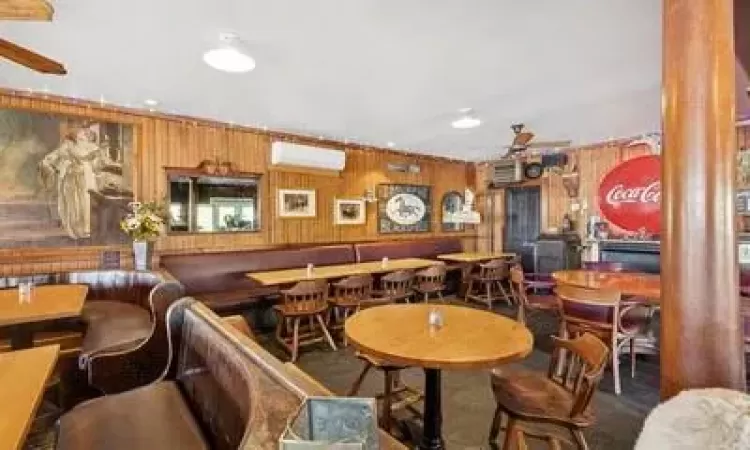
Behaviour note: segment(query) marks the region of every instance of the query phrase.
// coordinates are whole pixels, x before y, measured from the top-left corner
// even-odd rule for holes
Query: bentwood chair
[[[324,281],[306,281],[300,282],[290,289],[282,290],[282,303],[274,306],[278,320],[275,335],[276,339],[291,355],[292,363],[297,360],[300,346],[305,346],[326,340],[333,350],[337,349],[335,344],[328,330],[324,317],[327,313],[328,283]]]
[[[593,424],[595,419],[591,404],[608,359],[609,350],[603,342],[593,334],[584,333],[574,339],[569,340],[553,337],[555,349],[546,374],[519,367],[510,366],[494,369],[491,374],[491,382],[496,404],[496,409],[489,436],[491,442],[497,439],[503,419],[507,417],[503,450],[511,450],[517,441],[518,429],[525,424],[533,424],[565,429],[571,434],[580,450],[588,450],[588,446],[582,431]],[[546,434],[537,434],[525,429],[527,436],[546,439],[553,447],[557,444],[556,439]]]
[[[506,290],[503,284],[508,278],[508,262],[500,259],[496,259],[485,263],[478,264],[479,272],[468,275],[468,287],[466,291],[465,301],[476,300],[486,304],[488,309],[492,309],[492,304],[498,293],[509,304],[511,304],[511,297]],[[476,283],[479,287],[479,292],[473,294],[473,289]]]
[[[440,300],[443,300],[442,292],[445,288],[445,280],[447,271],[445,265],[439,264],[420,271],[416,273],[416,283],[414,289],[418,294],[421,294],[425,302],[428,302],[430,295],[436,294]]]
[[[587,332],[594,334],[606,343],[610,351],[615,393],[619,395],[621,391],[621,386],[619,368],[619,354],[624,345],[629,344],[631,364],[631,377],[635,376],[636,365],[635,350],[635,339],[642,334],[647,325],[649,315],[648,308],[639,303],[630,303],[622,302],[620,292],[612,290],[594,290],[562,285],[557,287],[557,293],[560,303],[560,310],[562,318],[561,336],[577,336]]]
[[[559,306],[558,300],[556,296],[551,294],[538,294],[534,292],[549,291],[554,287],[554,281],[544,281],[532,279],[528,280],[520,265],[515,265],[510,270],[510,283],[511,293],[517,304],[517,320],[521,323],[525,325],[528,318],[534,313],[542,311],[558,314]]]
[[[380,290],[373,292],[373,295],[384,299],[388,299],[390,303],[395,303],[399,301],[403,301],[408,304],[414,296],[414,292],[413,288],[415,277],[413,271],[400,270],[383,275],[380,280]]]
[[[333,317],[330,327],[330,331],[335,331],[343,335],[342,340],[346,346],[346,337],[343,333],[344,324],[347,318],[361,309],[369,307],[381,305],[389,303],[388,299],[372,297],[372,292],[373,278],[369,275],[358,275],[348,277],[338,282],[333,284],[333,295],[328,299]]]

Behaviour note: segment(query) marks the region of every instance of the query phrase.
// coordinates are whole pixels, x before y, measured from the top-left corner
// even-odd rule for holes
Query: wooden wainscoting
[[[44,96],[0,89],[0,108],[12,108],[91,118],[134,125],[133,161],[134,171],[133,186],[138,200],[164,200],[167,186],[165,167],[195,167],[203,160],[216,157],[233,162],[237,171],[261,173],[261,231],[253,233],[229,233],[209,235],[169,235],[159,241],[157,251],[166,253],[209,252],[226,250],[251,249],[294,244],[430,238],[442,236],[458,236],[465,240],[468,249],[474,248],[475,228],[459,233],[443,233],[440,228],[441,202],[443,194],[451,190],[462,191],[477,180],[472,164],[448,159],[400,153],[390,150],[324,141],[191,118],[151,113],[51,96]],[[333,203],[335,198],[361,198],[366,189],[376,189],[379,183],[401,183],[430,185],[432,189],[432,231],[427,233],[396,235],[382,235],[377,232],[377,204],[368,204],[366,225],[333,225]],[[99,268],[103,250],[120,251],[123,266],[129,265],[129,247],[103,247],[17,249],[0,249],[0,273],[22,273],[56,270]],[[269,170],[270,147],[273,140],[284,140],[347,151],[346,167],[339,177]],[[280,219],[275,208],[278,188],[316,189],[317,198],[317,217],[313,219]],[[419,173],[391,172],[386,165],[390,163],[416,163],[421,169]]]

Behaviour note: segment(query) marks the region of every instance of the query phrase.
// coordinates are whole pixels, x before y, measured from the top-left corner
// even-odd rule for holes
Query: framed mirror
[[[464,198],[462,194],[456,191],[450,191],[443,196],[441,204],[442,214],[441,218],[442,226],[442,230],[445,232],[456,232],[465,230],[465,226],[460,219],[460,213],[464,204]]]
[[[168,172],[168,201],[170,215],[168,229],[170,234],[191,233],[201,233],[252,232],[259,231],[261,226],[260,217],[260,175],[236,176],[216,176],[199,173],[190,173]]]

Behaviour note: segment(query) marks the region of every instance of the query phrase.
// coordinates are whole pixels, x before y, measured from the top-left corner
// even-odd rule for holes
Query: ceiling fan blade
[[[514,139],[512,145],[514,147],[522,147],[527,145],[529,141],[530,141],[534,138],[534,134],[530,132],[522,132],[517,134]]]
[[[555,141],[535,142],[527,146],[530,148],[548,148],[569,147],[573,141],[568,140]]]
[[[9,41],[0,38],[0,56],[39,72],[48,74],[65,75],[67,72],[63,65],[53,60],[17,45]]]
[[[51,21],[54,13],[54,9],[48,1],[44,0],[5,0],[0,3],[0,20],[18,20],[41,21]]]

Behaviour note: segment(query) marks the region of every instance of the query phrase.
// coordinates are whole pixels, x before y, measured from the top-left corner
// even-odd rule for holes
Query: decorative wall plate
[[[430,187],[414,185],[379,185],[379,233],[426,232],[430,231],[431,206]]]

